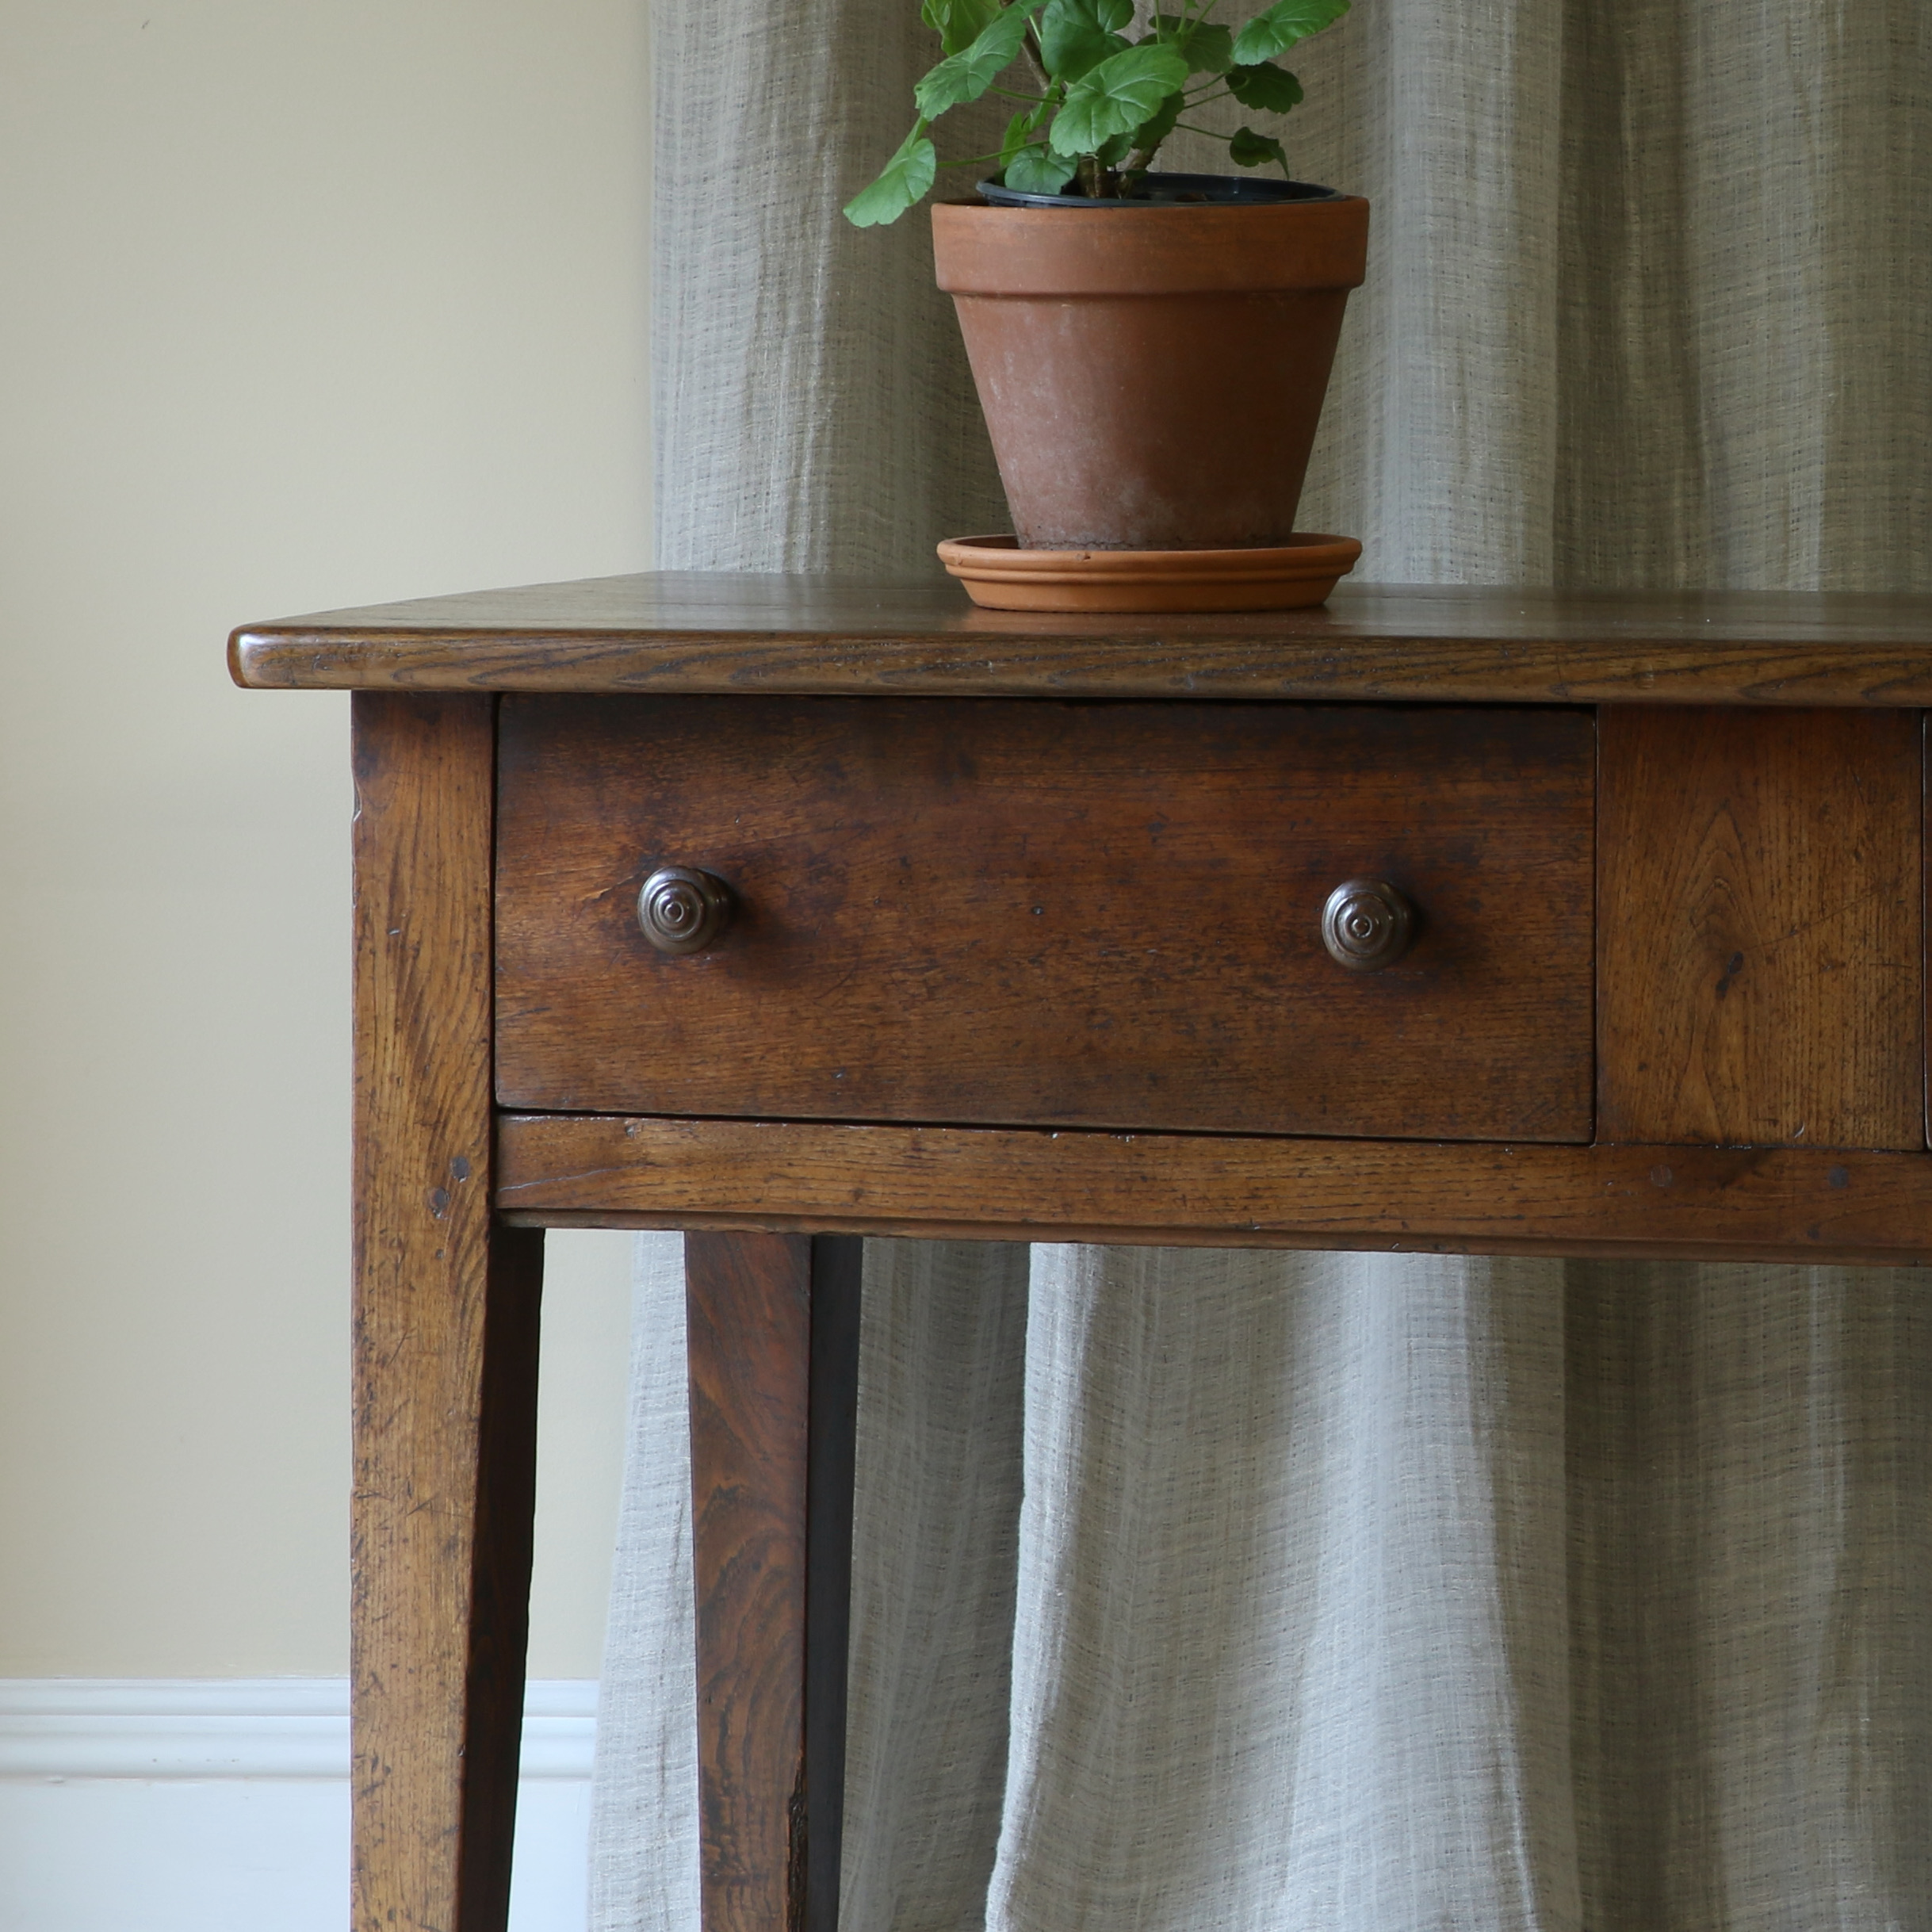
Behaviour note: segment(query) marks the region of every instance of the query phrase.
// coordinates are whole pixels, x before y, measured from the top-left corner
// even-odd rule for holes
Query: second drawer
[[[1582,1142],[1591,1134],[1594,722],[1586,711],[1253,704],[1072,704],[1043,701],[511,698],[501,707],[497,904],[498,1099],[518,1109]],[[1346,970],[1324,948],[1322,913],[1333,888],[1352,878],[1384,880],[1414,911],[1408,950],[1380,971]],[[707,951],[668,956],[647,943],[637,914],[640,887],[660,867],[702,869],[728,884],[732,923]]]

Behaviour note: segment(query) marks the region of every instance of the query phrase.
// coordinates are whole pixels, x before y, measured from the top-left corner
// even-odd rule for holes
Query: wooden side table
[[[541,1230],[560,1225],[687,1229],[698,1582],[704,1910],[708,1932],[833,1932],[837,1894],[859,1235],[904,1235],[1907,1263],[1932,1256],[1932,1164],[1926,1153],[1922,715],[1932,697],[1932,598],[1356,590],[1310,614],[1211,618],[1035,618],[972,610],[947,587],[665,574],[457,597],[246,626],[230,647],[240,683],[356,692],[355,1925],[372,1932],[499,1932],[507,1913],[530,1567]]]

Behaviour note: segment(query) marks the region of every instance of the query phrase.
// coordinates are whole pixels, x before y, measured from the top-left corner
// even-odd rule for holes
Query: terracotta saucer
[[[962,580],[974,603],[987,608],[1041,611],[1145,613],[1287,610],[1318,605],[1356,564],[1362,550],[1357,540],[1330,535],[1298,534],[1285,545],[1235,549],[1152,551],[1020,549],[1011,534],[941,541],[936,549],[948,572]]]

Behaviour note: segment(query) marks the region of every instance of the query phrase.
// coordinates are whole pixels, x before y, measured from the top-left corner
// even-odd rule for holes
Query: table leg
[[[357,1043],[354,1169],[355,1471],[352,1513],[354,1927],[360,1932],[502,1932],[507,1921],[525,1662],[534,1490],[541,1233],[498,1227],[492,1217],[491,907],[494,709],[492,699],[465,694],[358,694],[354,701]]]
[[[703,1932],[836,1932],[842,1814],[854,1434],[862,1243],[857,1238],[691,1233],[686,1237],[697,1623]]]

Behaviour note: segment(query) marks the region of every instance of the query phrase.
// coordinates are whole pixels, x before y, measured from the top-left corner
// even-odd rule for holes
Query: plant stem
[[[1118,171],[1104,166],[1097,155],[1082,155],[1078,161],[1076,177],[1081,185],[1081,192],[1091,199],[1120,198],[1121,178]]]
[[[1045,67],[1035,23],[1030,21],[1025,30],[1023,45],[1029,64],[1039,83],[1047,97],[1052,94],[1054,84]]]
[[[941,171],[984,165],[988,163],[1001,160],[1002,155],[997,151],[955,161],[937,163],[937,169]],[[1035,142],[1023,144],[1027,146],[1043,146],[1044,142]]]

